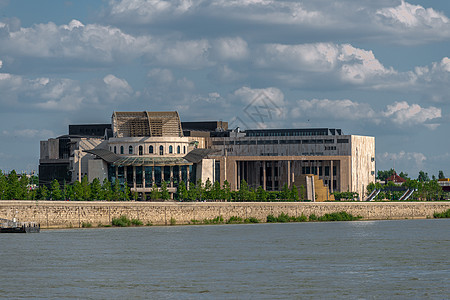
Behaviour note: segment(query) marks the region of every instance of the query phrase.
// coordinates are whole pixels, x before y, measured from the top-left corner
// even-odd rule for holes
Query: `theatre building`
[[[193,122],[181,122],[178,112],[145,112],[113,112],[111,124],[71,125],[72,131],[67,135],[41,142],[40,172],[45,172],[41,184],[47,184],[54,179],[73,182],[87,176],[90,182],[97,177],[101,182],[106,178],[113,182],[117,180],[122,184],[127,184],[131,190],[143,195],[150,193],[153,185],[160,187],[162,182],[166,182],[171,194],[175,193],[181,180],[187,183],[202,180],[219,181],[222,185],[226,179],[234,190],[238,189],[242,178],[254,189],[260,186],[269,191],[281,190],[284,184],[290,186],[304,184],[308,178],[316,178],[331,193],[335,191],[353,191],[363,195],[368,184],[375,181],[375,137],[348,135],[344,135],[340,129],[319,128],[315,129],[272,129],[250,130],[228,129],[228,123],[223,121]],[[312,180],[309,189],[315,190]]]

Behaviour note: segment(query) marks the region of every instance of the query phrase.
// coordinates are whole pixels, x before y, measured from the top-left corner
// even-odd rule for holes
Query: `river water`
[[[450,219],[439,220],[362,221],[350,222],[187,226],[53,230],[45,230],[38,234],[0,234],[0,299],[59,299],[63,298],[86,299],[294,299],[302,298],[389,299],[448,299],[450,292]]]

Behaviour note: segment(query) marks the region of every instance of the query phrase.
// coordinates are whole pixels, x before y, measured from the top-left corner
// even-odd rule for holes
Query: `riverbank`
[[[124,215],[131,219],[139,220],[144,224],[161,225],[180,224],[192,224],[194,220],[209,220],[221,216],[226,220],[232,217],[236,217],[244,219],[255,218],[264,223],[268,215],[278,216],[283,213],[295,217],[315,215],[319,217],[329,213],[345,212],[354,216],[361,216],[363,220],[416,219],[433,218],[433,214],[447,211],[450,207],[450,202],[305,202],[180,202],[78,202],[72,201],[68,202],[62,201],[20,201],[0,200],[0,217],[2,218],[39,223],[42,228],[81,228],[85,224],[89,224],[93,227],[111,224],[113,218],[118,218]]]

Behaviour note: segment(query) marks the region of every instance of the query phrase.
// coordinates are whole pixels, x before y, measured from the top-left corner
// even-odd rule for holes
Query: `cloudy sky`
[[[450,176],[450,1],[436,0],[310,0],[306,1],[232,0],[203,1],[99,0],[0,0],[0,170],[36,171],[39,157],[39,141],[68,133],[68,124],[109,123],[113,111],[178,110],[183,121],[206,120],[222,120],[243,128],[290,128],[319,127],[340,128],[347,134],[376,136],[377,170],[394,167],[416,178],[420,169],[436,176],[439,169]]]

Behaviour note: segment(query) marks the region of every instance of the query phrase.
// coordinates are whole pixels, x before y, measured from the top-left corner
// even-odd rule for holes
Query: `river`
[[[350,222],[185,226],[49,230],[44,230],[37,234],[0,234],[1,261],[0,299],[59,299],[63,298],[88,299],[292,299],[300,298],[389,299],[444,299],[450,295],[450,219],[429,220],[364,221]]]

